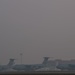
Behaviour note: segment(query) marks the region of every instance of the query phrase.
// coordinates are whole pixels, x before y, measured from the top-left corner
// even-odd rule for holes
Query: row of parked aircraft
[[[49,57],[44,57],[44,61],[40,64],[25,64],[27,65],[23,64],[17,64],[19,65],[15,64],[14,60],[15,62],[15,59],[10,59],[9,63],[6,65],[1,65],[0,68],[0,72],[5,71],[10,71],[11,69],[17,71],[38,71],[38,69],[45,68],[46,68],[46,65],[48,61]],[[63,70],[75,70],[75,64],[59,65],[59,64],[55,67],[58,69]]]
[[[23,71],[21,70],[28,71],[36,71],[38,69],[47,67],[46,66],[47,61],[48,62],[49,57],[44,57],[44,61],[40,64],[25,64],[27,65],[23,64],[18,64],[20,65],[15,64],[14,60],[16,59],[10,59],[9,63],[6,65],[1,65],[0,67],[0,71],[10,71],[10,69],[12,69],[18,71]]]

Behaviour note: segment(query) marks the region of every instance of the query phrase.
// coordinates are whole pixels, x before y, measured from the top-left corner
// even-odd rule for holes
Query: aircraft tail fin
[[[9,63],[6,65],[11,66],[13,66],[15,62],[13,61],[16,59],[10,59]]]
[[[48,61],[49,57],[44,57],[44,60],[42,64],[46,64]]]

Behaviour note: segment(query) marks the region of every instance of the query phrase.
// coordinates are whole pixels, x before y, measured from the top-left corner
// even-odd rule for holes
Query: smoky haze
[[[15,58],[17,59],[17,63],[20,63],[20,54],[22,51],[23,55],[23,63],[29,64],[32,63],[40,63],[43,61],[43,57],[45,56],[54,57],[54,59],[75,59],[75,0],[0,0],[0,64],[4,64],[8,62],[9,58]]]

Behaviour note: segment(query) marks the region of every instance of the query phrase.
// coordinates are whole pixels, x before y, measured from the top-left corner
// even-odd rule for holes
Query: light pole
[[[20,53],[21,59],[21,65],[22,63],[22,59],[23,53]]]

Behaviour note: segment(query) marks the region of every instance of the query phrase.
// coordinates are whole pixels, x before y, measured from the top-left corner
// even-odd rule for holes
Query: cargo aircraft
[[[25,64],[27,65],[23,64],[17,65],[18,64],[14,65],[12,69],[19,71],[35,71],[41,68],[47,67],[46,66],[46,65],[48,61],[49,57],[44,57],[44,61],[40,64]]]
[[[15,62],[13,61],[16,59],[10,59],[9,63],[6,65],[0,65],[0,72],[9,70],[10,69],[14,66]]]

